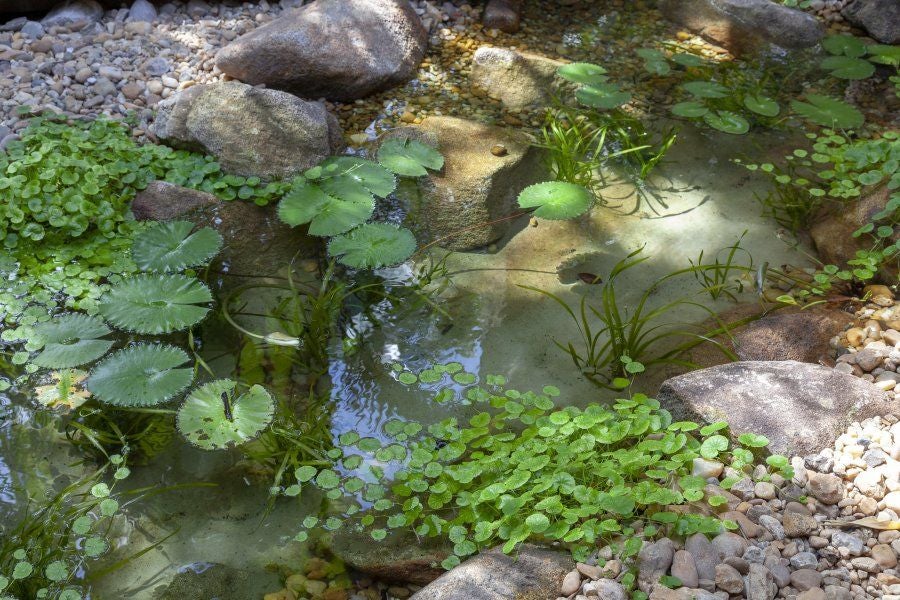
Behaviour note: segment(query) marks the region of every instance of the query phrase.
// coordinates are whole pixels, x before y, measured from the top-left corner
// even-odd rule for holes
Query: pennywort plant
[[[393,365],[397,380],[409,386],[421,382],[436,392],[435,401],[452,401],[473,406],[474,414],[466,422],[451,418],[425,428],[415,422],[387,421],[381,439],[348,432],[341,436],[340,468],[303,468],[296,473],[297,480],[319,489],[346,509],[340,514],[329,513],[305,518],[298,539],[305,540],[316,529],[334,530],[344,527],[367,530],[375,541],[384,539],[392,531],[408,531],[421,538],[441,538],[449,541],[453,552],[441,564],[449,570],[477,550],[498,545],[511,554],[521,542],[557,543],[570,549],[576,560],[585,560],[599,544],[615,544],[625,560],[636,557],[644,541],[663,535],[715,534],[737,524],[717,519],[713,511],[727,500],[707,487],[707,480],[691,475],[694,458],[720,461],[740,473],[751,468],[768,442],[763,436],[745,435],[734,442],[727,437],[727,423],[717,423],[703,427],[693,422],[678,422],[655,400],[642,395],[619,399],[610,405],[566,406],[555,386],[546,386],[539,393],[508,388],[504,376],[489,375],[481,385],[456,362],[413,373],[400,364]],[[770,457],[769,463],[788,476],[791,470],[785,457]],[[628,587],[636,581],[634,568],[622,581]],[[400,468],[389,482],[385,474],[390,469]],[[462,385],[461,397],[454,389]]]

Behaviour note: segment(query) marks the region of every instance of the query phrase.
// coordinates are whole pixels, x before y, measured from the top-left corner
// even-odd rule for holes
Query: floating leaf
[[[561,220],[574,218],[588,211],[593,203],[593,198],[589,190],[581,186],[566,182],[551,181],[535,184],[525,188],[518,196],[518,204],[522,209],[535,208],[534,216],[551,220]]]
[[[318,185],[307,182],[302,182],[294,185],[289,193],[284,196],[278,206],[278,217],[287,224],[293,226],[309,223],[309,234],[323,236],[338,235],[366,222],[374,214],[375,202],[368,190],[349,180],[338,180],[330,184],[330,191],[341,196],[331,195]]]
[[[372,161],[356,157],[346,156],[330,157],[306,173],[307,178],[322,183],[329,180],[333,183],[345,184],[354,183],[363,188],[376,197],[383,198],[389,195],[394,189],[396,185],[396,179],[390,171],[381,165]]]
[[[860,39],[853,35],[842,34],[827,36],[822,42],[822,46],[830,53],[834,55],[841,55],[849,57],[860,57],[866,54],[866,46]]]
[[[667,62],[664,54],[657,50],[648,48],[641,48],[636,51],[637,55],[644,59],[644,67],[649,73],[657,75],[667,75],[671,70]]]
[[[197,279],[178,274],[141,274],[125,280],[116,286],[103,298],[99,308],[100,312],[108,322],[121,329],[146,334],[163,334],[187,328],[201,321],[209,311],[209,306],[198,306],[212,301],[210,290]]]
[[[830,97],[813,94],[806,94],[807,103],[795,100],[790,103],[794,112],[820,125],[837,128],[857,128],[863,124],[864,117],[857,109],[843,101]]]
[[[859,58],[844,56],[832,56],[824,59],[820,63],[820,67],[825,70],[829,71],[832,76],[843,79],[854,80],[858,80],[867,78],[874,74],[875,68],[870,61]]]
[[[329,255],[338,257],[341,263],[354,268],[375,268],[399,264],[411,256],[416,247],[416,241],[412,233],[407,229],[389,223],[369,223],[356,228],[345,234],[334,237],[328,244]]]
[[[79,407],[90,398],[90,393],[81,387],[88,374],[84,372],[73,369],[66,369],[52,373],[54,384],[35,387],[35,398],[39,403],[48,408],[65,407],[71,409]]]
[[[194,224],[187,221],[158,222],[136,236],[132,248],[132,257],[138,268],[144,271],[180,271],[187,268],[206,264],[217,254],[222,244],[222,236],[210,227],[204,227],[193,233]]]
[[[755,113],[768,117],[774,117],[778,115],[780,111],[780,107],[776,101],[768,97],[760,95],[748,95],[743,98],[743,103],[745,107]]]
[[[606,83],[581,87],[576,91],[575,95],[579,102],[585,105],[601,109],[610,109],[618,107],[628,103],[631,99],[631,94],[623,91],[615,84]]]
[[[205,450],[221,449],[242,444],[253,439],[271,423],[274,412],[274,401],[266,389],[259,385],[254,385],[235,398],[236,382],[226,379],[213,381],[198,388],[190,393],[177,413],[177,428],[188,441]]]
[[[561,66],[557,70],[557,74],[564,79],[576,83],[590,85],[604,83],[609,79],[604,75],[608,72],[604,68],[596,64],[581,62],[577,62]]]
[[[671,112],[677,116],[692,118],[701,117],[709,112],[708,108],[702,104],[696,101],[684,101],[676,104],[671,107]]]
[[[415,140],[394,138],[386,141],[380,146],[377,155],[378,162],[398,175],[413,177],[423,176],[427,174],[427,169],[439,170],[443,167],[444,159],[437,150],[421,142]]]
[[[69,313],[54,320],[34,325],[34,332],[43,342],[43,351],[31,361],[36,365],[46,368],[65,368],[79,366],[97,359],[107,352],[112,345],[113,341],[98,339],[112,332],[99,317],[75,313]]]
[[[875,44],[867,47],[869,54],[869,60],[875,63],[896,66],[900,66],[900,46],[892,45],[885,45]]]
[[[676,53],[671,57],[673,61],[680,65],[687,67],[695,67],[703,65],[706,61],[701,57],[694,54],[686,53]]]
[[[730,94],[729,89],[715,82],[707,81],[693,81],[682,84],[682,88],[693,96],[700,98],[725,98]]]
[[[95,367],[87,381],[87,389],[100,400],[116,406],[143,407],[155,405],[167,401],[186,388],[193,379],[193,370],[189,368],[176,368],[188,361],[189,357],[185,352],[175,347],[155,344],[141,344],[118,351],[106,358]]]
[[[749,131],[750,125],[748,121],[743,117],[735,113],[728,111],[717,111],[708,113],[703,116],[704,121],[710,126],[720,131],[730,134],[744,134]]]

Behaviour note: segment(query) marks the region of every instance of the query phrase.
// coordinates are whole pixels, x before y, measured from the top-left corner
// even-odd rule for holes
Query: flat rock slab
[[[558,597],[561,583],[566,573],[572,570],[575,566],[570,554],[523,544],[515,556],[504,555],[498,548],[484,552],[468,560],[442,576],[412,596],[411,600],[488,600],[539,599]]]
[[[666,380],[661,386],[657,398],[673,415],[675,419],[705,422],[727,421],[734,436],[749,432],[765,435],[770,441],[769,452],[791,456],[811,454],[833,443],[852,421],[890,413],[895,409],[895,403],[890,395],[867,381],[818,365],[793,361],[743,361],[698,370]]]

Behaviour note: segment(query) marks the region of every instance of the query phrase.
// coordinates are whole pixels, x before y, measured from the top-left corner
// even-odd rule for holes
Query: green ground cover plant
[[[433,366],[415,373],[395,363],[395,377],[405,385],[425,384],[435,392],[434,401],[470,404],[475,412],[466,422],[450,418],[425,428],[416,423],[396,420],[385,422],[382,440],[349,432],[341,436],[340,468],[301,468],[296,474],[297,481],[322,491],[342,512],[308,516],[297,539],[305,540],[314,529],[334,530],[343,527],[365,530],[378,542],[392,531],[408,531],[421,538],[440,537],[452,543],[453,553],[442,564],[449,569],[480,549],[500,545],[509,554],[522,542],[557,543],[570,549],[577,560],[584,560],[599,545],[613,543],[626,560],[635,557],[645,541],[664,535],[715,534],[737,524],[717,519],[711,509],[726,502],[724,497],[705,493],[706,480],[690,475],[694,457],[722,461],[740,472],[751,470],[768,443],[764,437],[746,434],[733,441],[724,422],[703,426],[687,421],[676,422],[656,400],[638,394],[607,405],[567,406],[558,389],[548,385],[539,392],[521,392],[507,386],[505,376],[489,375],[481,384],[457,362]],[[792,474],[786,458],[771,455],[765,462],[787,477]],[[621,581],[627,588],[635,582],[635,569]],[[396,465],[399,469],[389,482],[386,473]],[[722,485],[729,487],[737,480],[726,480]]]

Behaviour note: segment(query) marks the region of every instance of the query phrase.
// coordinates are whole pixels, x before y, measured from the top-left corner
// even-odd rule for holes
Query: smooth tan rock
[[[471,85],[485,91],[489,97],[499,100],[505,107],[516,110],[532,106],[549,104],[553,93],[558,87],[560,80],[556,75],[557,69],[566,63],[539,55],[505,48],[481,47],[473,55],[472,68],[469,80]]]

